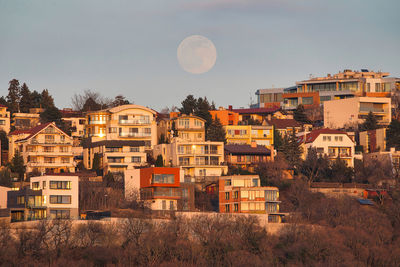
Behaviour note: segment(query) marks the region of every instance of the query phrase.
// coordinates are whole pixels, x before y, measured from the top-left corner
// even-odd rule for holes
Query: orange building
[[[216,118],[218,118],[223,126],[230,125],[237,125],[239,121],[239,114],[231,110],[228,110],[222,107],[221,107],[217,110],[211,110],[210,113],[212,117],[215,121]]]
[[[128,170],[124,171],[125,177],[125,198],[129,200],[137,196],[137,193],[140,193],[140,199],[146,201],[152,210],[178,210],[178,203],[183,197],[185,200],[194,202],[194,199],[187,199],[186,196],[190,195],[187,191],[189,187],[182,186],[180,180],[183,179],[183,172],[180,168],[168,167],[152,167],[148,168]],[[190,203],[184,203],[180,206],[185,210],[192,206]]]
[[[239,175],[235,176],[222,176],[219,180],[219,213],[231,213],[268,214],[268,222],[281,222],[282,213],[279,213],[279,189],[276,187],[260,187],[260,180],[258,175]]]
[[[250,145],[244,144],[226,144],[224,147],[225,161],[229,165],[234,166],[241,169],[245,169],[250,171],[254,171],[254,167],[261,163],[273,160],[273,153],[271,156],[271,150],[264,146],[258,145],[254,142]]]

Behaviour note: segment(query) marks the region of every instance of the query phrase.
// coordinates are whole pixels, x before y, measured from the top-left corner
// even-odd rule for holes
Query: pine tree
[[[31,93],[26,83],[23,83],[20,92],[21,99],[20,97],[20,103],[19,108],[20,106],[20,112],[27,113],[29,112],[29,109],[33,107],[32,104],[32,100]]]
[[[365,131],[378,129],[378,122],[376,116],[370,111],[367,116],[365,120],[360,126],[360,130]]]
[[[95,153],[93,157],[92,168],[92,170],[96,171],[97,174],[101,173],[100,172],[100,155],[99,153]]]
[[[14,79],[9,82],[8,94],[6,98],[7,101],[7,105],[11,113],[15,113],[19,112],[20,92],[21,88],[20,87],[19,81],[15,79]]]
[[[4,151],[8,151],[9,146],[9,142],[6,131],[0,130],[0,134],[1,146],[1,150]]]
[[[222,125],[219,119],[217,117],[214,121],[213,119],[212,122],[210,126],[208,128],[206,134],[206,140],[209,141],[213,141],[226,142],[226,134],[225,130]]]
[[[12,159],[10,163],[10,170],[14,173],[18,174],[20,181],[22,181],[24,180],[24,176],[26,169],[23,158],[19,151],[20,150],[17,150]]]
[[[284,139],[282,152],[283,152],[285,158],[289,165],[295,168],[298,168],[301,162],[302,148],[301,148],[297,138],[294,131],[293,131],[290,137],[285,136]]]
[[[183,114],[190,115],[190,114],[194,114],[194,113],[196,109],[197,104],[197,100],[195,99],[193,95],[188,95],[185,100],[184,99],[181,103],[182,107],[178,110]]]
[[[156,160],[155,162],[155,166],[158,167],[163,167],[164,165],[163,159],[162,155],[158,155]]]
[[[395,147],[397,151],[398,150],[400,149],[400,122],[396,120],[392,120],[386,131],[387,145],[387,147]]]
[[[38,92],[35,90],[33,92],[32,91],[30,96],[31,102],[31,108],[39,108],[41,107],[42,99],[42,95]]]
[[[124,96],[120,95],[117,95],[114,100],[111,104],[113,107],[117,107],[118,106],[130,104],[129,100],[127,100]]]
[[[283,143],[284,141],[281,135],[278,130],[274,127],[274,131],[273,135],[274,133],[273,139],[274,137],[274,147],[278,152],[282,152],[283,147]]]
[[[51,108],[55,107],[54,101],[53,97],[52,97],[47,89],[44,89],[41,94],[41,107],[45,109]]]

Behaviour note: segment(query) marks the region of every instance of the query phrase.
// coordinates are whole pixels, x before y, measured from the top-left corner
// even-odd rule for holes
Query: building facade
[[[73,142],[72,138],[61,130],[53,123],[44,123],[28,130],[17,130],[9,134],[9,160],[11,160],[17,149],[22,156],[26,165],[26,172],[54,173],[67,172],[75,172],[75,163],[73,159],[72,146]]]
[[[6,106],[2,105],[0,105],[0,129],[8,134],[10,131],[10,112],[8,111]]]
[[[303,148],[303,158],[305,159],[308,152],[310,148],[315,148],[317,153],[324,156],[326,155],[329,159],[333,161],[337,159],[338,157],[342,160],[346,162],[347,166],[353,167],[354,163],[355,143],[346,132],[341,131],[332,129],[325,129],[320,129],[314,130],[308,133],[303,134],[298,138],[298,142],[300,143]]]
[[[363,152],[366,153],[370,153],[380,151],[385,151],[386,149],[386,128],[379,128],[379,129],[364,131],[359,133],[359,144],[364,147],[363,148]]]
[[[218,118],[218,119],[223,126],[228,125],[237,125],[239,121],[239,114],[233,111],[228,109],[223,109],[225,108],[221,107],[217,110],[210,110],[210,113],[212,117],[214,120]]]
[[[363,123],[370,112],[376,117],[379,125],[386,126],[390,124],[392,115],[391,110],[391,99],[382,97],[354,97],[354,98],[326,101],[324,104],[324,127],[335,128],[337,129],[356,126],[361,123]]]
[[[224,126],[226,133],[226,139],[228,144],[246,144],[250,145],[253,141],[258,145],[265,146],[269,148],[273,146],[273,139],[274,141],[273,135],[274,133],[273,126],[263,125],[228,125]]]
[[[228,165],[236,167],[242,169],[250,171],[254,171],[254,169],[257,165],[261,163],[265,163],[273,160],[273,155],[270,150],[264,146],[260,146],[253,143],[251,145],[227,144],[224,146],[225,156],[225,161]]]
[[[228,176],[220,177],[219,182],[219,213],[243,213],[268,214],[268,222],[281,222],[281,218],[283,214],[279,212],[279,189],[276,187],[264,187],[260,186],[260,180],[258,175],[239,175],[235,176]]]

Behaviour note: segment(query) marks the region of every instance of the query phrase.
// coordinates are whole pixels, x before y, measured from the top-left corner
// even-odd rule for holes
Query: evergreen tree
[[[155,166],[158,167],[163,167],[164,165],[163,159],[162,155],[158,155],[156,160],[155,162]]]
[[[204,99],[200,97],[201,98],[198,98],[195,108],[194,115],[195,115],[206,120],[205,129],[206,127],[206,131],[211,124],[212,124],[213,120],[212,121],[212,116],[209,111],[211,110],[211,106],[208,101],[206,97],[204,97]]]
[[[42,123],[53,122],[58,126],[56,127],[62,128],[63,126],[62,115],[58,108],[57,109],[54,105],[53,107],[48,107],[45,111],[40,114],[40,119]]]
[[[8,94],[6,98],[7,102],[7,105],[11,113],[15,113],[19,112],[20,92],[20,85],[18,80],[14,79],[9,82]]]
[[[304,106],[301,104],[300,104],[294,112],[294,119],[299,122],[304,123],[310,123],[310,122],[306,115]]]
[[[352,181],[354,175],[354,171],[353,168],[347,166],[346,162],[343,160],[338,156],[331,166],[331,176],[330,178],[332,182],[347,183],[353,182]]]
[[[94,111],[101,110],[102,106],[102,105],[98,103],[93,99],[90,96],[85,102],[82,109],[83,112],[92,111]]]
[[[92,170],[96,171],[96,172],[99,176],[100,170],[100,162],[101,160],[100,155],[99,153],[95,153],[93,157],[92,166]]]
[[[387,145],[388,148],[393,147],[397,148],[396,149],[396,150],[400,150],[400,122],[396,120],[392,120],[386,131]]]
[[[22,181],[24,180],[24,176],[26,169],[23,158],[19,151],[20,150],[17,150],[9,165],[11,172],[18,174],[20,181]]]
[[[367,116],[365,120],[360,126],[360,130],[363,131],[373,130],[378,129],[378,122],[376,116],[370,111]]]
[[[298,168],[301,162],[302,148],[298,142],[298,138],[296,136],[294,131],[293,131],[290,137],[286,136],[284,138],[283,147],[282,151],[285,158],[289,165],[295,168]]]
[[[278,130],[274,127],[273,137],[274,139],[274,147],[278,152],[282,152],[283,147],[283,143],[284,141],[281,135]]]
[[[41,107],[45,109],[51,108],[55,107],[54,101],[53,97],[52,97],[47,89],[44,89],[41,94]]]
[[[6,131],[0,130],[0,134],[1,148],[2,151],[8,151],[9,146],[9,142]]]
[[[42,95],[38,92],[35,90],[33,92],[32,91],[30,95],[31,103],[31,108],[39,108],[41,107],[42,99]]]
[[[3,96],[1,96],[0,99],[0,105],[8,106],[6,105],[8,105],[7,102],[6,98]]]
[[[114,107],[117,107],[118,106],[130,104],[129,100],[127,100],[124,96],[120,95],[117,95],[111,105]]]
[[[300,171],[305,177],[306,182],[307,181],[309,185],[313,182],[320,179],[320,178],[324,176],[320,174],[326,174],[330,166],[328,158],[319,156],[318,155],[316,148],[309,148],[308,151],[306,158],[301,164]]]
[[[196,109],[197,104],[197,100],[195,99],[193,95],[188,95],[185,100],[184,99],[181,103],[182,107],[178,110],[183,114],[190,115],[190,114],[194,114],[194,113]]]
[[[214,121],[213,119],[212,122],[210,126],[208,128],[206,134],[206,140],[209,141],[213,141],[226,142],[226,134],[225,130],[222,125],[219,119],[217,117]]]
[[[4,169],[0,170],[0,186],[11,187],[12,185],[12,176],[10,170],[7,168],[2,168]]]
[[[21,98],[20,99],[20,112],[27,113],[29,112],[29,109],[33,107],[32,104],[32,100],[31,93],[26,83],[23,83],[20,93]]]

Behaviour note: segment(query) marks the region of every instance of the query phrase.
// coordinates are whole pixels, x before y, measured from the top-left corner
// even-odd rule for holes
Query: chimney
[[[229,111],[232,111],[233,107],[232,109],[232,105],[229,105],[228,107]]]
[[[251,148],[256,148],[257,147],[257,143],[254,141],[252,141],[251,144]]]
[[[268,114],[267,116],[267,120],[270,121],[271,121],[272,116],[270,115],[272,114]]]

